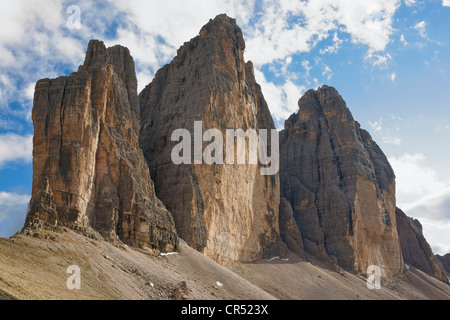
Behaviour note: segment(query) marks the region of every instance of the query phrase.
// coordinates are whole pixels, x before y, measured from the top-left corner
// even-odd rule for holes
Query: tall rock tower
[[[33,111],[34,134],[33,167],[33,191],[26,226],[44,222],[53,226],[62,225],[75,229],[93,229],[109,240],[120,239],[130,245],[163,251],[177,249],[178,239],[171,215],[156,196],[147,165],[138,142],[140,115],[134,62],[128,50],[120,46],[108,48],[101,41],[90,41],[84,64],[78,71],[69,76],[51,80],[47,79],[39,81],[36,86]]]
[[[171,152],[178,143],[170,140],[176,129],[187,129],[194,140],[194,122],[203,122],[203,131],[217,128],[225,137],[227,129],[256,130],[269,129],[269,149],[270,145],[270,130],[275,128],[267,104],[255,79],[251,61],[245,64],[244,57],[245,44],[242,33],[235,20],[223,15],[219,15],[202,28],[199,35],[181,47],[173,61],[158,71],[154,80],[140,93],[141,121],[140,145],[148,162],[158,196],[173,215],[179,235],[193,247],[219,262],[224,263],[237,260],[250,261],[279,254],[285,247],[280,240],[278,215],[280,199],[279,194],[279,175],[261,176],[261,164],[225,164],[221,165],[197,164],[185,164],[175,165],[171,159]],[[209,144],[203,142],[202,150]],[[246,147],[246,157],[250,153]],[[192,141],[192,150],[196,147]]]
[[[370,265],[377,265],[387,277],[403,271],[403,259],[396,227],[395,178],[394,173],[385,156],[378,146],[353,118],[343,99],[334,88],[324,86],[316,91],[311,89],[299,100],[299,112],[291,116],[285,123],[285,130],[280,133],[280,164],[281,195],[292,205],[294,217],[300,232],[305,250],[325,260],[335,259],[339,265],[346,269],[365,273]]]

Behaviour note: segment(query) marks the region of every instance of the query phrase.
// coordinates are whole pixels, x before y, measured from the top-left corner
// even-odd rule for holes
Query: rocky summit
[[[396,213],[397,227],[401,245],[404,260],[405,264],[412,266],[444,282],[448,283],[448,279],[444,267],[439,259],[435,257],[430,246],[424,237],[421,223],[416,219],[408,217],[401,209],[397,208]]]
[[[303,241],[304,248],[307,252],[328,262],[346,269],[365,273],[368,267],[372,265],[380,266],[384,275],[389,276],[401,273],[404,265],[396,225],[395,178],[394,173],[385,156],[378,146],[353,118],[343,99],[333,87],[324,86],[316,90],[310,90],[299,100],[299,112],[291,116],[285,123],[285,128],[280,135],[280,164],[281,196],[285,198],[292,209],[294,218]]]
[[[259,86],[256,82],[252,63],[244,60],[245,45],[242,32],[234,20],[225,15],[219,15],[202,28],[199,35],[181,47],[172,62],[158,71],[153,81],[140,93],[141,122],[140,144],[150,168],[157,195],[173,215],[179,236],[193,247],[217,261],[223,262],[240,260],[249,261],[285,254],[285,247],[279,235],[279,224],[280,184],[278,175],[264,176],[260,174],[261,165],[248,162],[244,164],[236,164],[210,165],[197,158],[190,164],[174,164],[170,154],[179,141],[171,141],[174,130],[187,129],[194,139],[194,122],[202,122],[203,132],[215,128],[225,137],[227,129],[257,130],[275,128],[269,109]],[[245,149],[245,158],[249,159],[249,148]],[[208,143],[200,141],[203,151]]]
[[[84,64],[74,73],[67,77],[40,80],[36,85],[32,115],[35,131],[33,157],[33,188],[29,211],[25,227],[32,228],[44,224],[48,227],[63,226],[88,233],[95,232],[112,241],[119,240],[131,245],[158,251],[175,250],[179,244],[172,216],[156,196],[148,167],[138,143],[140,117],[134,61],[127,48],[117,46],[107,49],[101,41],[90,41]]]

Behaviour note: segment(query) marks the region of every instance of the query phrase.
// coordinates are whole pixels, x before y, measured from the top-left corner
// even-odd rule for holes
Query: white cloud
[[[380,69],[384,69],[388,66],[389,62],[392,58],[390,54],[382,52],[383,53],[377,53],[373,50],[369,50],[365,58],[365,60],[369,63],[375,68],[376,67]]]
[[[427,24],[425,21],[422,21],[418,23],[413,27],[413,29],[418,31],[420,36],[426,39],[428,38],[427,31],[426,32]]]
[[[75,71],[78,65],[82,63],[87,42],[92,38],[104,40],[107,45],[121,44],[129,48],[136,62],[139,90],[149,83],[158,69],[174,57],[178,48],[186,41],[196,36],[205,22],[222,12],[236,18],[244,33],[247,42],[246,59],[253,60],[256,70],[269,63],[283,62],[280,70],[285,81],[284,85],[261,84],[265,94],[279,92],[281,96],[269,100],[288,103],[287,92],[294,92],[293,87],[301,88],[295,81],[295,77],[288,71],[293,54],[309,51],[323,40],[331,37],[332,45],[322,50],[322,53],[336,53],[343,42],[338,34],[347,33],[353,43],[368,47],[367,62],[383,69],[391,57],[384,51],[393,32],[392,28],[393,16],[400,4],[401,0],[366,0],[362,1],[336,0],[285,1],[261,0],[260,6],[255,6],[256,1],[220,0],[207,1],[197,0],[188,1],[178,0],[165,1],[131,0],[108,1],[108,5],[89,0],[80,0],[77,4],[81,9],[81,30],[68,30],[67,25],[67,6],[74,4],[67,0],[17,0],[12,3],[2,1],[0,7],[0,111],[12,113],[30,121],[33,85],[40,78],[59,76],[68,70]],[[280,118],[286,112],[276,113],[281,110],[291,110],[291,106],[269,104],[275,117]],[[20,96],[21,109],[11,109],[9,102]],[[327,80],[331,80],[332,72],[325,67],[323,77]],[[111,24],[114,20],[118,25],[116,32],[111,34]],[[318,85],[320,79],[315,79],[314,84]],[[26,81],[20,82],[20,77]]]
[[[392,33],[393,16],[400,4],[399,0],[385,0],[379,1],[371,0],[365,1],[331,0],[296,2],[298,1],[283,1],[281,5],[278,1],[270,0],[264,0],[263,5],[263,13],[257,22],[253,30],[247,30],[249,49],[248,57],[257,65],[265,64],[296,53],[307,52],[319,42],[329,37],[330,32],[334,32],[335,45],[339,46],[340,41],[335,30],[340,30],[350,34],[353,43],[366,45],[372,53],[384,51]],[[293,25],[287,22],[296,18],[301,22]]]
[[[398,137],[400,130],[400,125],[399,125],[403,118],[390,114],[389,116],[383,117],[373,122],[369,121],[368,123],[370,127],[369,130],[372,134],[375,140],[381,141],[384,144],[386,144],[398,146],[402,144],[402,138]],[[391,74],[389,77],[393,82],[395,80],[396,76]]]
[[[322,76],[326,77],[327,80],[330,81],[333,75],[331,68],[327,65],[324,64],[323,67]]]
[[[400,38],[400,40],[405,47],[406,45],[407,47],[408,43],[406,40],[404,35],[402,34]]]
[[[448,7],[450,7],[450,0],[442,0],[442,5]]]
[[[263,73],[259,70],[255,68],[255,76],[257,81],[263,89],[265,99],[270,107],[273,116],[276,121],[282,121],[288,118],[293,113],[298,111],[298,101],[307,89],[305,87],[297,85],[288,79],[284,84],[278,85],[267,81]]]
[[[10,162],[24,162],[28,163],[32,161],[33,138],[31,135],[25,136],[21,136],[14,134],[4,134],[0,136],[0,167]]]
[[[395,145],[399,146],[402,142],[402,139],[398,137],[392,136],[383,136],[382,139],[383,143]]]
[[[417,4],[417,1],[415,0],[404,0],[406,6],[413,6]]]
[[[446,184],[439,180],[438,174],[431,168],[425,164],[426,158],[424,154],[419,153],[412,155],[407,153],[398,158],[394,157],[389,158],[389,161],[395,172],[397,179],[397,199],[399,204],[406,210],[410,209],[422,199],[426,199],[431,195],[438,193],[446,188]]]
[[[389,162],[393,168],[396,175],[397,195],[397,206],[404,210],[406,214],[419,220],[423,226],[425,237],[432,247],[434,253],[444,254],[450,252],[450,218],[450,181],[446,181],[442,180],[438,173],[430,167],[426,165],[426,159],[425,155],[419,153],[414,155],[406,154],[398,158],[394,157],[389,158]]]
[[[434,254],[438,254],[443,255],[450,253],[450,241],[447,240],[450,239],[450,219],[430,219],[426,217],[421,216],[420,221],[423,227],[423,232],[425,237],[427,241],[430,245]]]
[[[310,85],[310,79],[309,81],[311,74],[310,76],[311,69],[312,71],[312,66],[310,66],[310,62],[307,60],[303,60],[301,64],[305,71],[304,76],[307,84]]]
[[[394,71],[389,77],[392,82],[396,82],[395,81],[397,77],[397,75]]]
[[[338,36],[338,34],[336,31],[334,34],[333,41],[333,45],[331,46],[329,46],[320,50],[320,54],[324,54],[326,53],[330,54],[337,53],[341,46],[343,42]]]
[[[0,237],[10,237],[19,230],[23,227],[27,211],[28,205],[30,199],[30,195],[21,195],[16,193],[12,193],[0,192]]]
[[[76,34],[70,33],[65,24],[67,18],[64,9],[66,1],[54,0],[38,0],[34,1],[18,0],[13,2],[1,1],[0,6],[0,112],[12,114],[30,121],[31,99],[30,89],[31,83],[35,83],[40,78],[53,77],[62,73],[54,71],[62,69],[62,65],[71,65],[73,69],[79,63],[83,56],[85,41],[80,41],[80,33]],[[13,109],[10,105],[10,102],[18,102]],[[83,36],[88,37],[90,33],[86,32]]]
[[[0,192],[0,205],[2,208],[9,207],[13,207],[17,205],[26,205],[28,204],[30,200],[30,196],[28,195],[22,195],[15,193]],[[3,219],[3,218],[4,214],[0,216],[0,223]],[[1,210],[0,213],[1,215]]]
[[[383,129],[383,118],[380,118],[378,121],[372,122],[369,121],[368,123],[372,128],[374,133],[381,132]]]
[[[441,189],[425,194],[417,200],[406,206],[405,206],[407,214],[419,220],[423,226],[423,231],[425,237],[432,247],[434,253],[445,254],[450,252],[450,243],[448,239],[450,239],[450,183]]]

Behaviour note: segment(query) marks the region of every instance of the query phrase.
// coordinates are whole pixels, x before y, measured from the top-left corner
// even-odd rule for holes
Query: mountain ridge
[[[325,85],[315,90],[308,90],[299,101],[299,111],[287,119],[279,141],[268,143],[268,149],[280,144],[280,173],[270,176],[260,175],[262,164],[212,165],[205,163],[175,165],[170,157],[175,143],[170,137],[177,128],[195,132],[195,123],[202,122],[202,130],[216,129],[224,135],[227,129],[276,130],[260,86],[256,81],[252,62],[244,60],[245,41],[236,20],[220,14],[203,26],[198,36],[181,46],[172,62],[160,69],[151,83],[138,95],[134,61],[128,49],[121,46],[107,48],[102,41],[93,40],[89,43],[84,64],[68,77],[40,80],[36,86],[33,113],[35,132],[33,158],[33,195],[24,229],[9,240],[0,239],[0,252],[11,265],[0,263],[0,269],[9,279],[0,278],[0,294],[19,298],[42,297],[55,298],[49,291],[59,286],[65,270],[48,265],[45,255],[60,267],[78,264],[88,270],[89,290],[81,295],[55,290],[67,298],[85,297],[111,299],[125,298],[173,299],[190,293],[185,287],[186,277],[194,299],[222,298],[243,299],[238,287],[253,299],[308,299],[308,290],[299,290],[300,279],[307,281],[312,298],[349,299],[418,299],[429,298],[450,299],[448,280],[438,269],[444,267],[429,249],[425,251],[426,263],[440,265],[431,271],[422,262],[405,267],[411,257],[404,252],[419,252],[427,244],[421,232],[411,232],[407,224],[397,224],[395,193],[395,175],[384,153],[353,117],[345,102],[336,89]],[[224,292],[214,286],[214,274],[202,267],[202,263],[218,271],[226,279],[231,279],[236,289]],[[382,291],[370,291],[366,285],[367,269],[379,267],[382,278]],[[36,265],[39,277],[45,278],[45,269],[59,273],[47,287],[26,269]],[[27,290],[14,268],[19,268],[40,284]],[[400,234],[420,239],[417,243],[403,244]],[[30,257],[13,252],[22,245]],[[153,289],[151,277],[159,279],[159,290]],[[122,276],[127,285],[113,284]],[[151,271],[144,264],[152,265],[161,275]],[[238,283],[244,283],[252,289],[244,290]],[[183,238],[191,247],[181,243],[179,237]],[[117,260],[110,260],[113,252]],[[251,158],[247,149],[244,156]]]

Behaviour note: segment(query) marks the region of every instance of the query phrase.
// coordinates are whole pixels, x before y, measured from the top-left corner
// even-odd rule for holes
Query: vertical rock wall
[[[181,47],[173,61],[158,71],[154,80],[140,95],[142,117],[140,143],[151,170],[157,194],[173,215],[179,235],[193,247],[219,262],[238,260],[250,261],[279,254],[285,248],[280,239],[278,215],[280,199],[279,192],[280,185],[278,174],[271,176],[261,176],[259,164],[231,165],[187,164],[175,165],[171,159],[172,148],[179,143],[171,141],[172,133],[178,129],[187,129],[194,140],[194,121],[203,121],[203,132],[209,129],[217,129],[222,133],[225,144],[226,129],[257,130],[274,128],[274,124],[260,88],[254,77],[252,64],[244,61],[245,44],[242,33],[235,20],[221,14],[203,27],[199,35]],[[202,151],[209,144],[203,142]],[[195,145],[192,141],[192,154]]]

